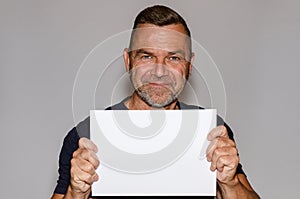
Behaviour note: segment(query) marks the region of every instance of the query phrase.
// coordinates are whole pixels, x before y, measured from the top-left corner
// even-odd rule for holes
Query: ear
[[[129,49],[127,48],[125,48],[123,52],[123,57],[126,68],[126,72],[129,72],[130,68],[130,60]]]
[[[192,73],[192,69],[194,61],[195,53],[194,55],[194,51],[191,56],[191,60],[189,66],[189,77],[190,77]]]

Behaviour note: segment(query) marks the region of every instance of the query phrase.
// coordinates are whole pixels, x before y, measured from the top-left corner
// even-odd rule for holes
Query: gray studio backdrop
[[[299,1],[267,1],[226,0],[216,1],[198,1],[194,0],[178,1],[112,1],[74,1],[2,0],[0,4],[0,42],[1,140],[0,148],[1,158],[0,182],[1,198],[50,198],[57,179],[58,157],[63,138],[74,125],[72,107],[72,90],[77,72],[84,59],[95,46],[109,37],[131,28],[134,17],[144,7],[157,3],[169,5],[185,17],[190,27],[194,39],[200,43],[209,53],[220,70],[226,90],[227,100],[227,109],[226,120],[233,129],[244,169],[252,185],[263,198],[279,199],[284,198],[300,198],[299,185],[300,174],[299,170],[300,158],[295,154],[299,151],[300,127],[298,121],[300,104],[299,79],[300,26]],[[122,75],[124,71],[121,57],[113,61],[116,67],[109,73]],[[199,103],[204,106],[211,106],[204,86],[199,86],[199,92],[203,91],[203,97]],[[97,93],[96,98],[100,100],[106,99],[99,106],[109,106],[109,97]],[[83,118],[88,115],[88,110],[84,110],[77,116]]]

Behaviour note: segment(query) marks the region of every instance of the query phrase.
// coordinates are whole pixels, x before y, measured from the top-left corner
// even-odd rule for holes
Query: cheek
[[[180,65],[177,69],[176,67],[176,72],[177,70],[178,74],[180,74],[180,75],[185,77],[188,70],[187,66],[183,65]]]
[[[190,70],[189,65],[184,65],[186,66],[183,66],[177,70],[178,72],[178,74],[179,72],[182,79],[183,77],[184,81],[187,81],[189,77]]]
[[[185,79],[187,71],[185,67],[181,66],[177,66],[173,67],[169,70],[173,75],[176,79],[177,80],[181,80],[183,78]]]
[[[140,67],[133,67],[131,71],[132,77],[134,80],[135,81],[140,82],[143,76],[145,76],[148,72],[149,74],[149,70],[145,67],[144,67],[138,66]]]
[[[175,80],[176,84],[175,82],[175,87],[176,91],[178,89],[182,89],[184,87],[186,80],[185,72],[184,74],[182,71],[178,72],[178,71],[174,74],[173,78],[174,76]]]

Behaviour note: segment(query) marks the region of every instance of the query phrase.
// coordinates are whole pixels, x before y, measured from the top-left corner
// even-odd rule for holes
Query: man
[[[190,32],[183,18],[173,10],[164,6],[154,6],[145,9],[137,16],[134,25],[129,48],[124,50],[123,55],[127,72],[129,72],[135,91],[131,96],[125,99],[120,103],[108,108],[109,109],[141,110],[158,109],[172,110],[177,109],[194,109],[199,107],[191,106],[178,102],[177,97],[183,89],[186,82],[191,74],[194,55],[192,52]],[[91,185],[97,180],[101,179],[101,175],[95,172],[100,163],[96,155],[97,149],[94,143],[86,138],[79,138],[79,132],[89,134],[89,118],[70,131],[66,137],[60,154],[59,167],[59,179],[54,193],[51,199],[66,198],[88,198],[91,191]],[[239,158],[236,146],[233,140],[233,135],[228,125],[224,124],[214,128],[209,134],[207,139],[211,142],[207,150],[207,160],[212,163],[210,168],[212,171],[217,170],[217,198],[259,198],[250,185],[239,163]]]

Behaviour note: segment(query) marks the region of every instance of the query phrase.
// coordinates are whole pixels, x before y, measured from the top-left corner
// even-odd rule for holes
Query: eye
[[[146,61],[147,60],[151,60],[153,57],[149,55],[144,55],[140,57],[142,58],[141,59]]]
[[[181,60],[180,57],[174,56],[173,56],[169,57],[170,62],[171,61],[178,62]]]

